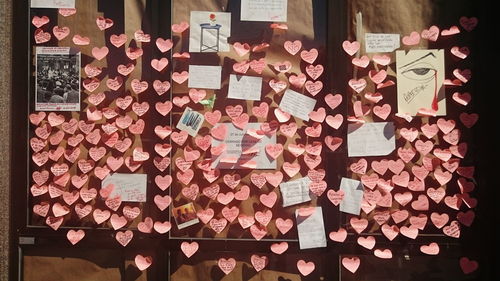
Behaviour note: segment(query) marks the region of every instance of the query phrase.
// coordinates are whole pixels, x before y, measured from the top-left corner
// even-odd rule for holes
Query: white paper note
[[[75,8],[75,0],[31,0],[31,8]]]
[[[359,181],[347,178],[341,178],[340,188],[344,193],[344,197],[340,204],[340,211],[343,212],[358,215],[360,214],[362,200],[364,192],[362,183]]]
[[[193,65],[189,65],[189,74],[188,87],[191,88],[214,89],[221,89],[221,74],[222,66],[211,66]]]
[[[131,174],[115,173],[107,176],[102,182],[101,186],[104,187],[111,183],[115,186],[113,190],[109,196],[109,198],[113,198],[120,195],[122,201],[127,202],[145,202],[146,200],[147,174]]]
[[[287,22],[287,0],[241,0],[241,21],[258,21],[281,22]]]
[[[196,111],[193,111],[191,108],[187,107],[186,108],[178,123],[176,127],[181,130],[187,131],[189,135],[194,136],[192,137],[196,136],[204,121],[204,115]]]
[[[445,76],[444,49],[437,50],[422,50],[396,51],[397,94],[398,102],[398,113],[406,113],[412,116],[416,116],[420,109],[430,109],[435,110],[438,116],[446,115],[446,105],[445,88],[443,84]]]
[[[226,39],[231,36],[231,13],[200,11],[191,11],[189,32],[190,36],[189,41],[189,52],[227,52],[231,49]]]
[[[395,148],[394,124],[391,122],[374,122],[376,123],[352,124],[348,124],[348,134],[347,138],[348,154],[349,157],[371,156],[384,156],[390,154]]]
[[[312,215],[305,217],[299,216],[300,209],[295,210],[295,215],[297,223],[298,236],[300,249],[306,249],[315,248],[326,247],[326,239],[323,219],[322,208],[320,207],[316,207]]]
[[[367,53],[375,53],[392,52],[400,47],[400,34],[372,33],[365,33],[365,48]]]
[[[224,123],[228,128],[227,138],[223,141],[220,141],[212,138],[212,147],[217,146],[223,142],[226,144],[226,149],[221,155],[216,158],[212,157],[212,168],[227,169],[248,169],[248,167],[241,165],[249,161],[254,161],[257,166],[251,169],[276,169],[276,160],[269,158],[265,151],[265,145],[270,144],[276,144],[276,133],[270,136],[266,135],[260,140],[253,138],[246,134],[246,130],[240,130],[231,123]],[[245,129],[259,129],[262,123],[248,123]],[[238,163],[233,163],[221,162],[221,159],[229,158],[233,157],[238,159]],[[242,154],[242,151],[250,148],[256,148],[256,154]]]
[[[279,186],[283,200],[283,207],[286,207],[297,204],[310,201],[311,199],[309,186],[312,181],[308,177],[304,177],[299,179],[280,184]]]
[[[316,103],[316,100],[294,91],[289,89],[287,89],[284,94],[280,103],[279,107],[284,111],[292,115],[305,121],[309,121],[309,113],[313,111]]]
[[[238,75],[231,74],[230,76],[228,94],[228,98],[240,99],[245,100],[261,100],[262,77],[258,77]]]

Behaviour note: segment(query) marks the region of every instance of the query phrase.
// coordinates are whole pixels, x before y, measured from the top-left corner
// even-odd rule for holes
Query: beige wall
[[[9,185],[10,167],[9,163],[10,143],[10,122],[8,122],[10,114],[11,73],[10,71],[4,71],[11,69],[11,40],[9,40],[11,36],[11,30],[12,8],[11,2],[7,0],[0,0],[0,70],[5,70],[0,72],[0,120],[4,120],[0,124],[0,280],[8,280],[8,264],[9,230]]]

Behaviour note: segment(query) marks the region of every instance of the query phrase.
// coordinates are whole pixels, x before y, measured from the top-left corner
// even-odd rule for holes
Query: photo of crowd
[[[50,51],[41,48],[37,50],[36,92],[36,110],[56,110],[65,111],[80,110],[80,53],[72,54],[69,52],[69,48],[50,48]],[[58,49],[67,49],[65,50],[56,50]]]

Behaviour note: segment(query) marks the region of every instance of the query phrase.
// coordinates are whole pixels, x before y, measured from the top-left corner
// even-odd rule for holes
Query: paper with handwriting
[[[391,122],[373,122],[375,123],[353,124],[349,124],[348,127],[347,143],[348,149],[348,157],[373,156],[384,156],[390,154],[395,148],[394,124]]]
[[[189,68],[189,74],[188,87],[191,88],[214,89],[221,89],[221,76],[222,66],[190,65]]]
[[[309,208],[303,208],[295,210],[295,215],[297,223],[298,236],[299,240],[299,245],[300,249],[306,249],[326,247],[326,240],[324,224],[322,209],[321,207],[310,207],[314,209],[311,214],[307,214],[306,216],[303,216],[303,213],[310,213]]]
[[[342,212],[349,213],[355,215],[359,215],[361,208],[361,204],[364,192],[363,186],[361,182],[357,180],[346,178],[341,178],[340,188],[344,193],[344,197],[340,204],[339,210]]]
[[[241,0],[241,21],[257,21],[280,22],[287,22],[287,0]]]
[[[309,186],[312,181],[307,176],[302,178],[283,183],[279,185],[283,201],[283,207],[286,207],[297,204],[310,201],[311,199]]]
[[[255,101],[261,100],[262,77],[257,77],[231,74],[229,81],[228,98],[238,99],[245,100],[257,100]]]
[[[280,103],[279,106],[282,110],[292,115],[305,121],[309,121],[309,115],[313,110],[316,104],[316,100],[294,91],[289,89],[287,89],[284,94]]]
[[[105,187],[110,184],[114,185],[113,189],[108,198],[113,198],[119,196],[123,202],[145,202],[146,200],[147,174],[135,174],[115,173],[107,176],[102,182],[101,186]]]
[[[400,47],[400,34],[372,33],[365,33],[365,47],[366,53],[379,53],[392,52]]]

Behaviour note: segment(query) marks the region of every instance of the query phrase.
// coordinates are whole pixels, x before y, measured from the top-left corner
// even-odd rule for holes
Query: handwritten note
[[[365,33],[365,49],[367,53],[392,52],[400,47],[400,34],[371,33]]]
[[[313,111],[316,103],[316,100],[289,89],[287,89],[284,94],[280,103],[279,107],[284,111],[294,116],[303,120],[308,121],[309,119],[309,113]]]
[[[309,201],[311,200],[309,186],[312,181],[308,177],[304,177],[299,179],[280,184],[280,189],[283,200],[283,207],[287,207],[293,205]]]
[[[262,77],[258,77],[237,75],[231,74],[230,76],[228,94],[228,98],[240,99],[245,100],[261,100]]]
[[[241,21],[259,21],[282,22],[287,22],[287,0],[241,0]]]
[[[75,8],[75,0],[31,0],[31,8]]]
[[[189,65],[189,74],[188,87],[191,88],[217,89],[221,89],[221,74],[222,66],[211,66],[193,65]]]
[[[349,157],[369,156],[382,156],[387,155],[393,151],[394,151],[395,147],[394,124],[391,122],[374,122],[376,123],[354,124],[348,124],[348,134],[347,138],[348,154]]]
[[[127,202],[145,202],[146,200],[147,174],[131,174],[115,173],[107,176],[102,182],[101,186],[104,187],[110,184],[114,184],[114,188],[108,198],[113,198],[120,195],[122,201]]]
[[[299,214],[305,209],[298,209],[295,211],[295,215],[297,223],[298,236],[299,240],[299,245],[300,249],[306,249],[315,248],[326,247],[326,240],[324,224],[323,220],[322,207],[314,207],[314,211],[311,215],[304,217]]]
[[[224,141],[221,141],[212,138],[212,147],[218,146],[223,142],[226,144],[226,149],[219,157],[212,157],[212,168],[227,169],[276,169],[276,160],[269,158],[266,154],[265,149],[265,145],[270,144],[276,144],[276,134],[270,135],[272,136],[266,135],[260,139],[253,138],[247,134],[245,130],[241,130],[230,123],[225,123],[228,129],[228,133]],[[248,123],[246,126],[247,129],[260,129],[261,123]],[[232,162],[220,161],[225,159],[235,159]],[[251,162],[255,165],[247,166],[245,165]],[[250,151],[253,153],[246,153],[246,151]]]
[[[361,203],[363,196],[364,192],[362,183],[359,181],[347,178],[341,178],[340,188],[344,193],[344,197],[340,204],[340,211],[343,212],[358,215],[360,214],[361,207]]]

